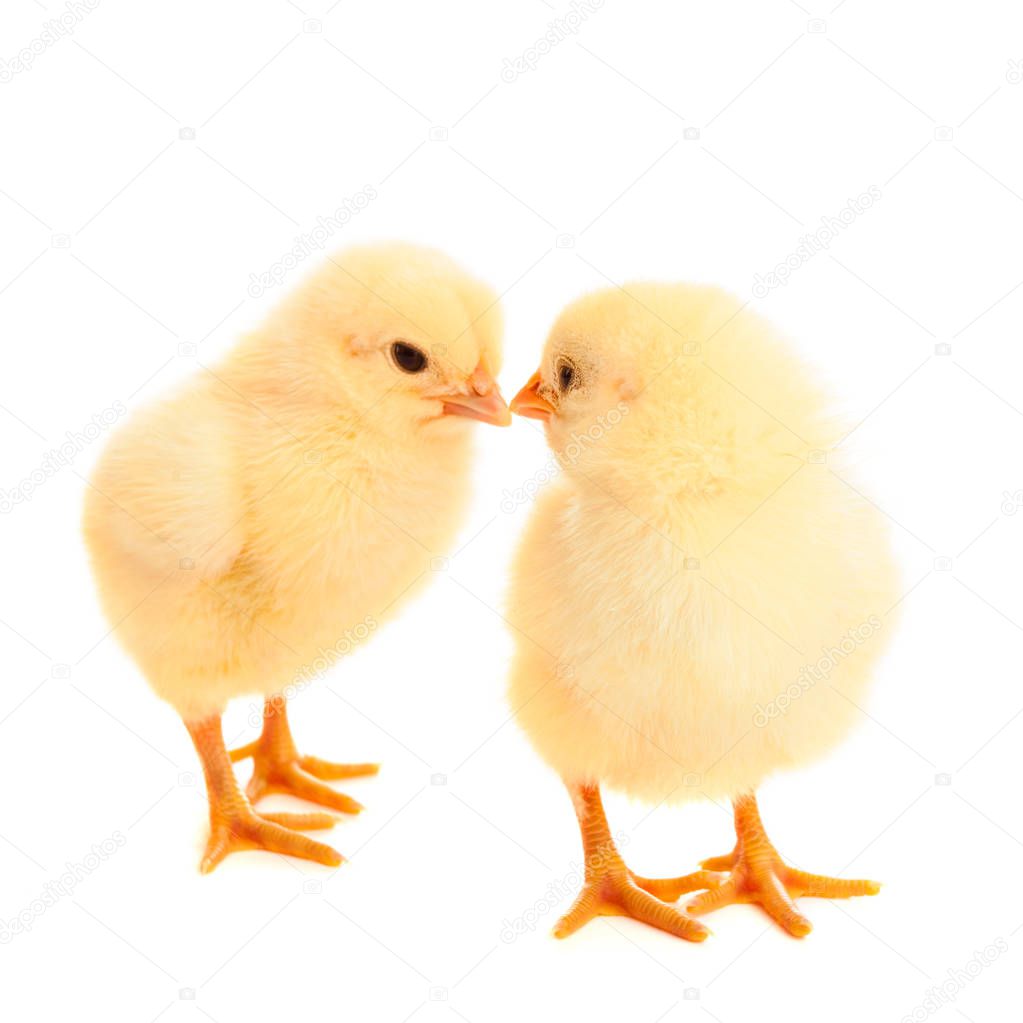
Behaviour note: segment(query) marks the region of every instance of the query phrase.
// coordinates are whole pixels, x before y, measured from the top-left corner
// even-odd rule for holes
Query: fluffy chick
[[[393,614],[427,577],[431,558],[447,549],[459,528],[467,502],[471,418],[506,426],[511,419],[494,379],[500,365],[500,315],[494,294],[437,251],[396,244],[353,248],[329,259],[216,367],[202,370],[177,393],[140,411],[113,437],[95,469],[85,503],[84,531],[104,611],[154,690],[181,714],[203,762],[210,802],[211,834],[200,868],[206,873],[234,849],[259,847],[335,865],[342,859],[334,850],[292,830],[331,827],[335,818],[327,813],[257,815],[250,804],[266,791],[286,792],[343,812],[358,812],[360,805],[322,781],[376,772],[376,765],[343,765],[298,755],[290,734],[282,691],[305,680]],[[253,692],[266,696],[263,733],[256,742],[229,755],[223,743],[220,716],[228,699]],[[255,758],[247,800],[234,779],[230,760]]]
[[[582,831],[587,863],[584,891],[554,932],[563,937],[602,913],[625,913],[693,941],[706,937],[706,927],[667,903],[687,891],[708,889],[686,908],[700,913],[732,901],[756,901],[794,936],[811,930],[792,899],[800,895],[846,896],[876,892],[875,884],[808,875],[785,866],[763,832],[753,792],[773,772],[803,764],[827,752],[849,729],[893,621],[885,616],[898,597],[886,526],[877,510],[831,469],[841,430],[827,412],[828,397],[799,358],[769,324],[718,288],[642,282],[585,296],[563,312],[550,333],[540,369],[512,402],[512,411],[541,420],[563,471],[537,501],[513,569],[508,612],[519,639],[510,677],[510,700],[533,745],[570,788]],[[728,879],[709,870],[670,880],[640,879],[626,869],[612,842],[600,800],[601,784],[656,804],[701,796],[733,798],[737,838],[733,854],[705,861],[703,867],[732,871]]]

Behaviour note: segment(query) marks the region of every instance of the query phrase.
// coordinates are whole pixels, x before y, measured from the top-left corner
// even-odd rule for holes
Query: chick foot
[[[341,764],[299,754],[292,738],[286,714],[286,705],[282,697],[272,697],[265,701],[263,732],[257,740],[229,753],[232,763],[250,757],[253,761],[253,772],[247,787],[248,800],[253,804],[265,795],[276,793],[288,794],[344,813],[355,814],[363,809],[362,805],[350,797],[335,790],[323,782],[376,774],[380,767],[376,764]]]
[[[749,793],[735,800],[734,809],[737,843],[731,854],[704,860],[700,866],[713,870],[729,870],[732,874],[724,884],[691,900],[685,908],[693,914],[703,914],[732,903],[757,903],[785,930],[794,937],[804,937],[813,929],[809,920],[798,911],[794,899],[805,896],[829,898],[847,898],[878,893],[881,884],[872,881],[836,878],[808,873],[786,865],[768,838],[760,818],[755,796]]]
[[[656,883],[636,876],[626,867],[612,839],[597,786],[577,786],[570,789],[579,821],[585,855],[585,878],[583,888],[570,909],[555,925],[554,936],[560,939],[569,936],[595,917],[613,915],[630,917],[677,936],[696,942],[703,941],[710,932],[706,927],[644,890],[643,884]],[[706,887],[714,882],[714,875],[701,872],[691,876],[688,891]]]
[[[302,835],[298,831],[329,829],[337,819],[328,813],[278,813],[257,815],[238,786],[223,739],[219,715],[200,720],[185,722],[202,762],[208,793],[210,813],[210,834],[200,866],[201,873],[209,873],[231,852],[249,849],[259,849],[298,857],[330,866],[338,866],[344,860],[333,848]]]

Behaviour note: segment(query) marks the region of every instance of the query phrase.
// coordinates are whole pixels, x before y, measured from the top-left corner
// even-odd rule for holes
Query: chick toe
[[[726,874],[710,870],[702,870],[674,878],[647,878],[633,874],[632,879],[640,888],[663,901],[674,902],[682,895],[694,891],[716,889],[728,879]]]
[[[276,793],[291,795],[348,814],[357,814],[364,808],[357,801],[327,785],[323,781],[377,774],[380,766],[375,764],[340,764],[298,754],[287,719],[285,702],[279,698],[268,698],[265,703],[263,732],[258,739],[231,752],[230,759],[234,762],[251,757],[253,761],[253,772],[246,790],[249,801],[253,804],[265,795]]]
[[[297,831],[318,830],[330,830],[339,821],[333,814],[318,812],[303,813],[285,812],[260,813],[262,819],[288,829]]]
[[[664,882],[638,877],[627,868],[612,840],[597,786],[570,786],[580,826],[585,856],[585,878],[583,888],[569,910],[556,924],[553,933],[558,938],[568,937],[597,916],[627,916],[689,941],[702,941],[711,933],[705,926],[646,890],[646,885],[680,885],[677,895],[718,883],[720,876],[702,872]]]
[[[735,800],[735,823],[737,843],[732,853],[702,861],[704,866],[715,865],[730,870],[732,874],[725,883],[696,897],[685,908],[694,915],[707,913],[726,905],[738,903],[756,903],[787,932],[796,937],[804,937],[813,929],[810,921],[798,911],[794,899],[805,896],[831,898],[845,898],[879,893],[880,884],[868,880],[836,878],[804,872],[788,866],[771,843],[763,826],[755,797],[750,793]]]
[[[265,761],[256,760],[253,774],[246,791],[250,802],[254,804],[265,795],[276,794],[288,795],[332,809],[341,813],[352,815],[360,813],[364,808],[361,803],[307,774],[297,763]]]
[[[376,763],[357,763],[351,764],[328,761],[312,756],[300,756],[298,765],[307,773],[321,780],[327,781],[375,775],[379,773],[380,765]]]
[[[200,866],[201,873],[208,874],[231,852],[259,849],[309,860],[328,866],[337,867],[343,862],[343,857],[333,848],[257,815],[250,809],[247,813],[243,812],[229,816],[221,814],[211,826],[211,833]]]
[[[711,933],[706,927],[676,908],[650,895],[633,882],[626,871],[609,871],[605,876],[587,883],[569,911],[556,923],[553,933],[558,939],[570,936],[591,920],[599,916],[627,916],[676,936],[695,942],[702,942]]]
[[[313,840],[293,829],[322,829],[332,827],[335,819],[326,813],[295,814],[286,812],[259,816],[239,788],[223,739],[220,715],[185,722],[202,763],[209,801],[210,832],[199,870],[206,875],[234,851],[258,849],[299,857],[329,866],[339,866],[344,859],[332,847]]]

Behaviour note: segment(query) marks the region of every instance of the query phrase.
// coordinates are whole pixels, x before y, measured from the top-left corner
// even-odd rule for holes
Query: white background
[[[1013,496],[1023,488],[1023,287],[1023,14],[1015,4],[804,0],[663,4],[610,0],[512,82],[501,72],[570,10],[558,1],[413,3],[314,0],[204,3],[104,0],[0,87],[0,330],[3,340],[0,487],[17,488],[56,446],[118,400],[133,408],[212,361],[302,275],[300,267],[258,300],[247,288],[318,222],[369,184],[379,193],[329,244],[398,236],[442,247],[503,292],[507,315],[506,395],[529,376],[556,310],[583,290],[645,276],[720,282],[743,296],[810,233],[873,185],[882,198],[755,305],[783,326],[834,384],[853,423],[858,473],[891,521],[904,571],[903,622],[855,734],[827,760],[771,782],[761,794],[767,827],[784,854],[805,869],[884,880],[882,895],[849,903],[804,900],[816,931],[802,943],[786,937],[752,906],[708,916],[713,938],[693,946],[624,919],[600,919],[563,944],[548,936],[579,864],[578,834],[565,793],[509,720],[502,693],[510,642],[500,615],[505,567],[530,507],[501,511],[502,492],[528,484],[548,457],[535,423],[480,430],[476,504],[459,552],[408,612],[293,702],[294,729],[303,751],[340,760],[382,760],[382,775],[347,787],[368,809],[327,836],[350,860],[336,872],[259,852],[232,856],[209,878],[196,871],[206,832],[205,796],[186,731],[106,634],[77,533],[84,481],[101,439],[0,517],[0,921],[25,913],[32,929],[0,945],[5,1012],[20,1020],[82,1016],[135,1023],[319,1018],[384,1021],[555,1019],[860,1021],[923,1018],[925,993],[1000,938],[1008,950],[952,992],[936,1016],[982,1023],[1005,1020],[1023,965],[1023,803],[1020,793],[1023,516]],[[675,875],[732,846],[729,808],[707,802],[656,810],[610,795],[608,811],[637,872]],[[65,9],[54,0],[11,0],[3,5],[0,58],[9,61]],[[48,883],[118,831],[126,842],[41,915],[31,908]],[[559,892],[525,935],[505,943],[501,929],[544,899],[552,883]],[[251,736],[252,705],[239,702],[224,719],[228,738]]]

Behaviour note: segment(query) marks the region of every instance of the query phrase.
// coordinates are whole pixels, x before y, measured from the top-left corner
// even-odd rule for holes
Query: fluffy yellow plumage
[[[548,339],[540,371],[513,406],[546,421],[547,436],[565,471],[539,499],[521,545],[510,590],[509,618],[521,633],[510,679],[510,699],[532,743],[573,790],[583,824],[598,816],[591,801],[601,783],[652,802],[750,794],[771,772],[803,763],[825,752],[848,731],[892,624],[886,613],[898,598],[886,527],[876,510],[832,471],[840,431],[827,412],[827,396],[795,354],[765,321],[716,288],[639,283],[587,296],[563,311]],[[792,933],[806,933],[805,918],[790,918]],[[691,887],[715,886],[716,879],[702,876]],[[564,932],[584,923],[584,914],[566,922]]]
[[[140,411],[114,436],[95,469],[85,507],[84,530],[105,612],[154,689],[192,726],[218,717],[228,699],[247,693],[276,694],[313,664],[334,658],[355,630],[394,614],[458,530],[467,498],[471,417],[506,424],[508,416],[493,379],[500,366],[500,318],[495,295],[439,253],[402,244],[354,248],[328,261],[220,363],[170,397]],[[316,798],[309,777],[285,785],[277,761],[267,753],[252,796],[273,787]],[[350,805],[321,794],[328,805],[347,810]]]

